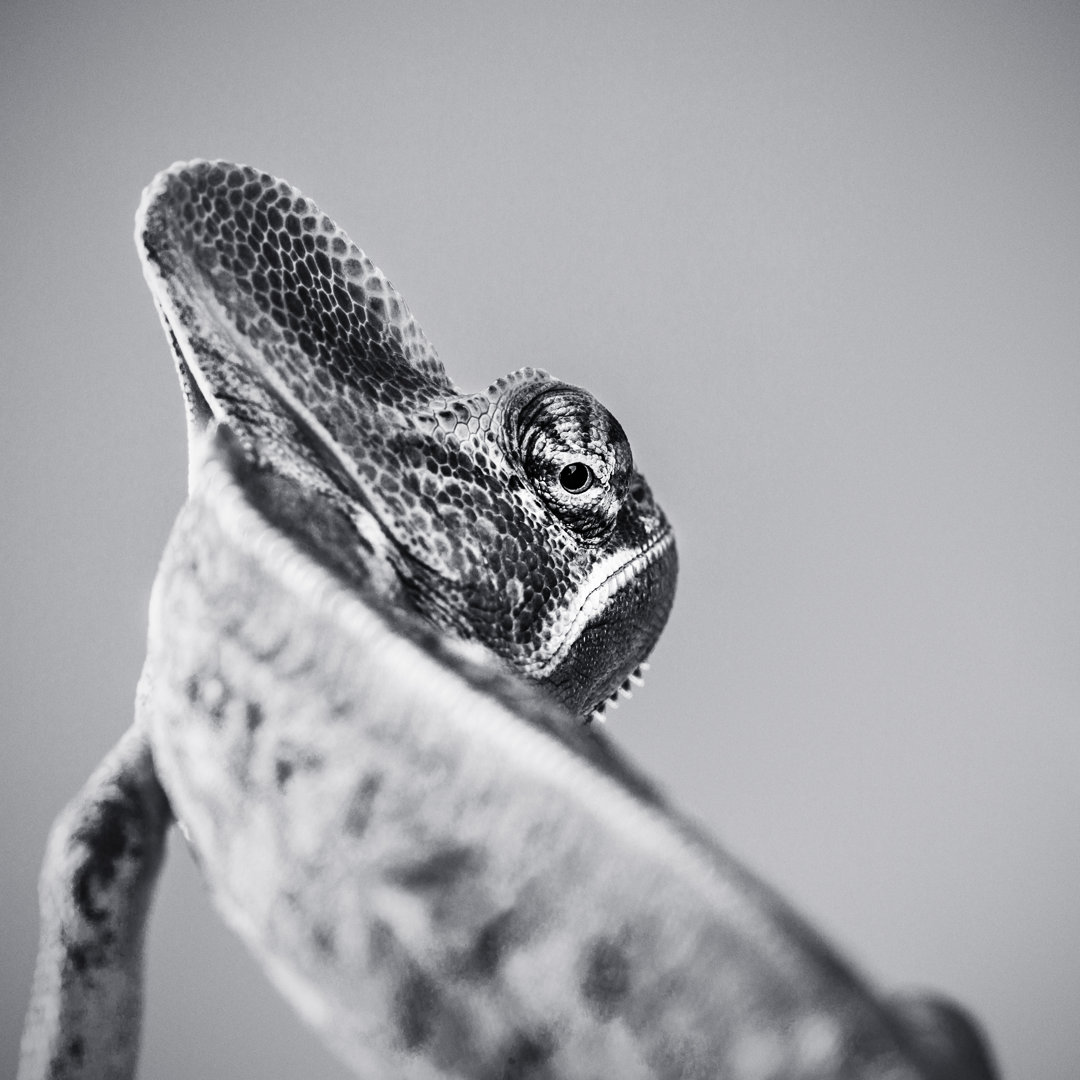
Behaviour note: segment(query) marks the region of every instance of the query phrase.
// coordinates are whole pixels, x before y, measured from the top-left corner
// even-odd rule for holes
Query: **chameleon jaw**
[[[665,523],[665,529],[646,546],[628,555],[624,552],[600,563],[579,590],[556,649],[539,665],[525,674],[542,685],[571,712],[587,720],[622,688],[627,695],[635,677],[640,681],[641,664],[651,651],[671,609],[677,574],[677,554],[673,533]]]
[[[544,660],[528,670],[529,676],[539,679],[549,676],[562,662],[587,625],[603,614],[625,587],[674,550],[674,534],[669,527],[642,549],[632,553],[620,552],[609,557],[597,565],[578,591],[578,596],[555,650]]]

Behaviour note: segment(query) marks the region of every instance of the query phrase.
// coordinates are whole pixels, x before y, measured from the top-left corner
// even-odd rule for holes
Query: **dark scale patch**
[[[372,968],[377,970],[391,964],[399,946],[392,928],[384,920],[377,918],[372,918],[368,935],[368,954]]]
[[[484,924],[476,934],[468,951],[457,959],[455,973],[467,979],[489,980],[495,976],[504,958],[519,938],[516,926],[516,914],[513,908],[496,916]]]
[[[397,866],[388,871],[387,877],[396,884],[410,891],[424,891],[451,888],[463,878],[474,876],[483,868],[484,860],[481,851],[469,846],[452,845],[440,849],[429,856],[414,862]]]
[[[253,701],[249,701],[246,705],[245,710],[245,719],[246,727],[249,732],[254,733],[261,725],[264,718],[262,710],[259,704]]]
[[[75,1036],[67,1043],[67,1057],[76,1067],[80,1067],[83,1063],[85,1054],[85,1044],[84,1039],[80,1036]]]
[[[145,816],[145,810],[135,789],[119,784],[117,794],[94,807],[94,817],[76,830],[73,835],[73,841],[86,847],[85,855],[75,873],[72,885],[73,897],[80,913],[89,923],[101,924],[110,913],[110,907],[97,905],[94,894],[109,889],[117,875],[119,860],[126,856],[138,856],[142,848],[129,842],[129,829],[133,835],[138,835]]]
[[[630,988],[630,962],[623,948],[611,939],[601,938],[595,940],[585,956],[580,991],[584,1000],[602,1020],[609,1020],[614,1016]]]
[[[548,1067],[557,1048],[555,1036],[549,1030],[540,1029],[533,1031],[518,1031],[511,1038],[494,1075],[499,1080],[536,1080],[540,1078],[554,1075]]]
[[[427,1043],[435,1029],[440,1000],[437,986],[424,972],[414,968],[407,972],[395,991],[393,1004],[394,1020],[399,1036],[406,1049],[411,1051],[419,1049]]]
[[[336,943],[334,927],[324,924],[317,924],[312,931],[312,940],[319,954],[326,959],[333,959],[336,952]]]
[[[67,949],[67,955],[69,963],[77,973],[81,973],[85,972],[90,963],[90,959],[87,948],[81,944],[70,944]]]
[[[279,790],[283,790],[288,783],[297,772],[315,772],[321,769],[324,762],[320,754],[298,748],[286,750],[278,756],[275,762],[275,779]]]
[[[223,693],[207,710],[207,714],[212,726],[216,729],[221,729],[224,723],[225,711],[228,699]]]
[[[369,773],[363,778],[354,791],[347,813],[345,827],[350,834],[358,838],[366,832],[371,819],[375,800],[383,784],[383,776],[378,773]]]

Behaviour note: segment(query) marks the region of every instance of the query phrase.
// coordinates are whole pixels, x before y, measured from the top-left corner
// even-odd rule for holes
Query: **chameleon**
[[[360,1077],[424,1080],[505,1078],[991,1080],[996,1068],[979,1026],[958,1006],[932,995],[879,993],[789,905],[671,804],[592,719],[637,681],[672,607],[678,565],[672,528],[638,469],[621,424],[590,393],[528,366],[471,395],[455,387],[400,294],[340,228],[292,185],[250,167],[203,160],[173,165],[147,187],[136,220],[136,245],[180,376],[189,436],[188,496],[170,535],[153,588],[134,722],[52,827],[40,879],[41,936],[18,1077],[133,1077],[137,1070],[145,930],[170,825],[178,824],[220,912],[297,1011]]]

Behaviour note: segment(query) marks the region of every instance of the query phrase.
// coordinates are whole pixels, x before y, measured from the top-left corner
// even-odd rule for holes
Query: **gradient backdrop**
[[[87,3],[5,0],[0,17],[0,364],[0,664],[0,994],[0,1075],[12,1071],[36,941],[35,879],[49,822],[130,720],[154,566],[185,489],[185,446],[179,392],[130,236],[139,192],[157,170],[182,157],[223,156],[276,172],[315,197],[392,276],[461,385],[474,390],[519,365],[536,364],[595,391],[621,420],[680,537],[683,571],[676,609],[645,688],[615,715],[613,730],[679,803],[788,894],[884,985],[928,984],[960,997],[986,1021],[1009,1078],[1073,1080],[1080,1052],[1080,7],[1065,3],[519,5],[316,3]],[[152,921],[143,1075],[151,1079],[344,1077],[210,910],[188,854],[175,836]]]

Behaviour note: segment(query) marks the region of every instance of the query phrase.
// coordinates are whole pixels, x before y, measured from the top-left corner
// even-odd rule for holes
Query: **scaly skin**
[[[587,393],[527,368],[475,396],[458,393],[393,287],[329,220],[289,186],[242,167],[197,162],[164,172],[145,193],[136,238],[179,368],[189,413],[190,489],[157,575],[135,725],[56,826],[42,875],[43,941],[19,1076],[133,1076],[137,1055],[142,931],[171,809],[196,852],[215,901],[282,991],[360,1076],[375,1078],[858,1078],[987,1080],[994,1070],[975,1029],[956,1008],[920,997],[881,1001],[783,902],[684,821],[593,727],[580,723],[638,668],[664,624],[674,589],[676,557],[669,527],[637,471],[619,423]]]
[[[315,205],[284,183],[250,169],[200,163],[162,173],[144,196],[137,237],[150,285],[175,348],[186,391],[193,439],[211,417],[235,431],[247,456],[337,508],[353,529],[338,539],[334,555],[376,577],[381,600],[407,607],[457,638],[481,642],[523,675],[543,685],[572,712],[587,713],[620,686],[652,647],[670,609],[677,567],[670,528],[633,465],[629,444],[618,422],[588,393],[528,367],[500,380],[483,394],[458,393],[401,298],[377,268]],[[577,491],[559,481],[578,470],[585,479]]]

